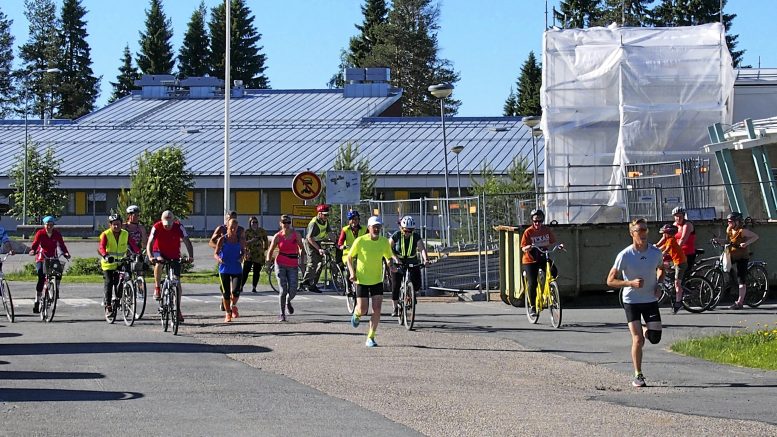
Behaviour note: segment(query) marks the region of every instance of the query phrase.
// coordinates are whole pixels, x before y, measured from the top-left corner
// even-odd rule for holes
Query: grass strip
[[[693,338],[677,342],[671,345],[671,350],[681,354],[720,363],[767,370],[777,370],[777,323],[771,327],[767,325],[760,326],[754,331],[747,330],[729,334],[720,334],[707,337]]]

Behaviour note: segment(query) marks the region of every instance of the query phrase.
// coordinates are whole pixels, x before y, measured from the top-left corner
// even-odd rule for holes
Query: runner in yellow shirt
[[[368,221],[368,233],[356,239],[351,248],[346,259],[350,275],[350,280],[356,284],[357,305],[350,322],[354,328],[358,327],[361,315],[367,311],[370,298],[372,298],[372,311],[366,345],[368,347],[376,347],[375,335],[380,320],[383,295],[383,260],[392,258],[396,263],[398,260],[391,250],[390,244],[387,238],[381,235],[383,223],[379,216],[371,216]],[[355,266],[354,259],[359,259]]]

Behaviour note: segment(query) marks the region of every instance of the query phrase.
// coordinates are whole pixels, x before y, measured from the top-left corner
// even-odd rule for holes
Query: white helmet
[[[416,226],[415,220],[410,216],[405,216],[401,218],[400,222],[400,226],[404,228],[410,228],[414,229]]]
[[[136,205],[131,205],[127,207],[126,212],[128,214],[137,214],[139,211],[139,207]]]

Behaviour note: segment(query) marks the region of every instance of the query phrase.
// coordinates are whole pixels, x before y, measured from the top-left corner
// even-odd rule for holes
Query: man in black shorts
[[[632,340],[631,354],[636,378],[632,382],[633,387],[646,387],[646,382],[641,370],[643,346],[646,338],[653,344],[660,343],[662,328],[657,299],[660,294],[658,287],[659,282],[663,277],[663,263],[661,251],[647,241],[648,230],[647,222],[644,218],[633,220],[629,225],[629,231],[633,243],[618,254],[607,278],[607,286],[615,288],[623,288],[623,303]]]

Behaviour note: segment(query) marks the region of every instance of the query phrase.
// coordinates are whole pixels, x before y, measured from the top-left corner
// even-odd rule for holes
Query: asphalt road
[[[100,305],[101,285],[63,285],[62,298],[53,324],[44,324],[31,314],[30,284],[12,284],[17,305],[18,323],[0,322],[0,396],[4,434],[96,435],[127,429],[146,434],[211,435],[227,432],[239,435],[359,435],[352,423],[370,424],[363,431],[370,435],[417,435],[419,429],[392,420],[379,407],[369,408],[343,400],[351,397],[332,395],[268,370],[226,357],[261,357],[277,353],[301,326],[346,326],[345,298],[332,295],[301,294],[295,301],[297,310],[290,325],[273,340],[271,330],[276,328],[277,301],[274,292],[245,293],[240,302],[241,316],[251,323],[229,326],[221,322],[215,285],[187,285],[182,306],[192,329],[185,324],[179,337],[162,331],[151,301],[145,318],[132,327],[105,323]],[[646,346],[643,369],[653,390],[642,390],[637,397],[628,385],[631,373],[629,353],[630,340],[621,308],[576,308],[564,310],[563,329],[551,329],[545,312],[537,325],[529,324],[522,310],[496,302],[471,302],[449,303],[431,299],[420,302],[416,336],[429,333],[442,334],[452,349],[460,338],[470,337],[508,340],[545,356],[558,356],[612,370],[618,376],[612,383],[621,389],[596,391],[589,399],[619,405],[717,418],[744,419],[777,425],[776,373],[714,364],[677,355],[666,349],[675,339],[724,331],[734,331],[777,322],[777,306],[773,303],[743,311],[721,310],[700,315],[662,311],[665,327],[662,344]],[[384,314],[380,349],[390,350],[404,332]],[[331,365],[326,352],[295,355],[298,364],[324,368]],[[456,368],[473,368],[490,358],[489,351],[469,347],[473,362],[445,364]],[[219,329],[240,328],[229,339],[243,338],[239,344],[205,344],[219,341]],[[315,335],[323,349],[335,338],[308,330],[298,335]],[[446,435],[433,426],[423,430],[426,434]],[[391,410],[403,409],[401,405],[391,404]],[[58,420],[30,420],[42,417]],[[363,342],[361,335],[352,341]]]

